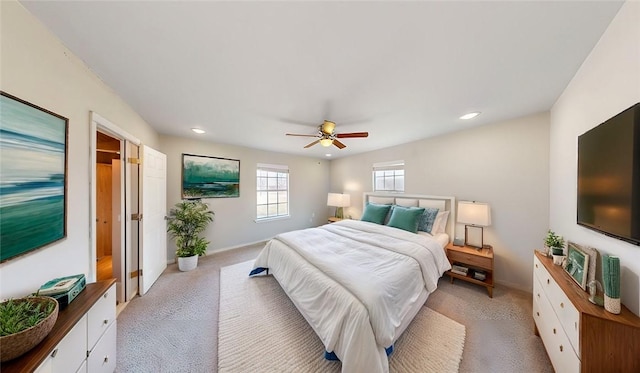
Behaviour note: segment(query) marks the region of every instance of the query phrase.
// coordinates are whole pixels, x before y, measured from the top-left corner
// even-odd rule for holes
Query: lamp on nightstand
[[[342,219],[343,217],[343,208],[350,206],[350,194],[334,193],[328,193],[327,205],[332,207],[336,207],[335,217]]]
[[[473,201],[458,201],[457,222],[465,224],[465,245],[481,249],[484,245],[483,240],[483,227],[491,225],[490,206],[485,203],[481,203]]]

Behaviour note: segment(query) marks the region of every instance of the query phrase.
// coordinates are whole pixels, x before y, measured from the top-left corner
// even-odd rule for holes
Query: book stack
[[[48,296],[57,300],[61,308],[63,308],[71,302],[86,286],[86,282],[84,274],[80,274],[76,275],[53,279],[42,285],[38,291],[38,295]]]
[[[462,266],[453,264],[452,267],[451,272],[454,273],[464,276],[466,276],[468,273],[469,268]]]
[[[485,281],[486,277],[486,274],[483,272],[479,271],[475,271],[473,277],[477,280],[481,281]]]

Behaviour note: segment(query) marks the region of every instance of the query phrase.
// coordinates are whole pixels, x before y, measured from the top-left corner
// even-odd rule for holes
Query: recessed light
[[[327,157],[331,157],[333,155],[328,153],[324,155]]]
[[[198,128],[192,128],[191,130],[196,133],[199,134],[204,134],[206,131],[203,130]]]
[[[460,119],[466,120],[471,119],[479,115],[481,113],[479,112],[470,112],[472,113],[468,113],[460,117]]]

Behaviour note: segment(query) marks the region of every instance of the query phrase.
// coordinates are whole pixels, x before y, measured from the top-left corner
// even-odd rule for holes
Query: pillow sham
[[[430,233],[433,235],[446,232],[446,227],[448,218],[450,211],[439,211],[435,219],[432,229]]]
[[[439,209],[431,207],[423,208],[424,209],[423,213],[420,218],[418,225],[418,230],[430,233],[432,231]]]
[[[417,232],[420,219],[424,212],[424,208],[410,207],[409,208],[396,205],[393,210],[391,217],[387,225],[393,227],[405,230],[413,233]]]
[[[364,212],[360,220],[374,223],[382,225],[384,222],[391,205],[383,205],[372,203],[368,203],[365,207]]]

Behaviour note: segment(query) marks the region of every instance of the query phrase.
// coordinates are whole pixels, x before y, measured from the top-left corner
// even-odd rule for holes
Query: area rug
[[[272,276],[247,277],[254,261],[250,261],[222,268],[220,276],[220,305],[218,341],[218,372],[250,372],[254,371],[269,372],[340,372],[341,364],[337,361],[328,361],[323,358],[324,348],[321,341]],[[394,346],[394,351],[389,359],[391,372],[430,372],[437,373],[458,372],[465,341],[465,327],[441,314],[424,306]]]

